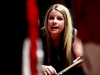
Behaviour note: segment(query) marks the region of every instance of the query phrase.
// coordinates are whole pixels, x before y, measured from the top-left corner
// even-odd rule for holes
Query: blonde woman
[[[44,22],[44,26],[45,27],[41,28],[40,34],[41,32],[41,37],[43,42],[44,54],[44,62],[42,66],[43,71],[45,75],[50,75],[55,74],[55,75],[60,71],[67,67],[71,64],[72,64],[72,54],[74,57],[74,59],[78,57],[83,56],[83,51],[82,44],[81,40],[77,37],[77,31],[74,27],[73,29],[72,23],[72,19],[69,11],[68,8],[67,8],[63,5],[59,4],[55,4],[51,6],[48,10],[45,17]]]

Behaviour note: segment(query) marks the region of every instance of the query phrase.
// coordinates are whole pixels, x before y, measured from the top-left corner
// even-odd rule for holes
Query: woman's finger
[[[74,63],[78,61],[81,57],[77,57],[73,62]]]

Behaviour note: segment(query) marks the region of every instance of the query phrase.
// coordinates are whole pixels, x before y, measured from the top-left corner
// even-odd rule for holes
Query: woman
[[[45,75],[49,75],[56,74],[60,71],[67,67],[71,64],[73,63],[70,61],[74,61],[72,59],[72,54],[74,57],[74,59],[78,57],[83,56],[83,50],[81,41],[77,36],[77,31],[74,27],[73,29],[72,23],[72,19],[69,11],[68,8],[67,8],[63,5],[59,4],[55,4],[51,6],[48,10],[45,17],[44,22],[44,26],[45,27],[41,28],[41,37],[43,41],[44,55],[44,64],[42,66],[43,71]]]

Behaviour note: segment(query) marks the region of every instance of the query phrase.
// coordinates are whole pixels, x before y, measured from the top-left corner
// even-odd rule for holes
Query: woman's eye
[[[53,20],[55,18],[53,17],[49,17],[49,19]]]
[[[62,18],[57,18],[58,20],[62,20]]]

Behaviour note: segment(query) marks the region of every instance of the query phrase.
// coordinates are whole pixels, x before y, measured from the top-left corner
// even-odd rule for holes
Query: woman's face
[[[58,11],[57,10],[53,10],[49,13],[48,22],[48,29],[51,35],[52,34],[58,34],[62,32],[64,28],[64,18],[62,14]]]

